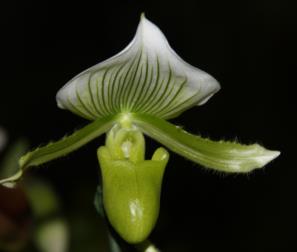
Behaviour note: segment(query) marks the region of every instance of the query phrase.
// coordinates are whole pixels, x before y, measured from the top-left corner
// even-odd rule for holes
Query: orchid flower
[[[24,171],[30,167],[39,165],[67,154],[76,150],[104,133],[107,133],[105,146],[101,146],[97,151],[103,179],[103,202],[107,217],[113,227],[123,239],[130,243],[138,243],[146,239],[155,225],[159,212],[160,196],[163,174],[170,154],[165,148],[207,168],[229,173],[246,173],[262,167],[278,156],[281,152],[268,150],[257,144],[243,145],[236,142],[214,141],[191,134],[167,121],[178,116],[184,111],[196,105],[202,105],[221,88],[219,83],[211,76],[205,72],[192,66],[184,61],[173,51],[160,29],[142,15],[134,39],[125,49],[116,55],[84,71],[76,76],[58,91],[56,98],[59,107],[70,111],[91,121],[88,125],[63,139],[33,150],[22,157],[19,162],[20,169],[14,176],[1,180],[1,184],[13,183],[21,177]],[[157,149],[150,160],[145,160],[145,139],[143,134],[152,138],[164,146]]]

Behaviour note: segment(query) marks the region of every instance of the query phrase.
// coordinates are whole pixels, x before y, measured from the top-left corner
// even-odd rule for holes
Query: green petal
[[[274,151],[268,150],[258,144],[244,145],[234,142],[214,141],[190,134],[178,127],[166,121],[150,115],[142,115],[134,114],[132,117],[134,123],[147,135],[164,145],[171,150],[197,163],[209,168],[220,171],[239,173],[249,172],[254,169],[263,167],[269,162],[276,158],[281,153],[278,151]]]
[[[47,162],[66,155],[76,150],[92,140],[97,137],[109,130],[113,125],[116,119],[113,115],[105,118],[98,119],[90,124],[68,136],[56,142],[50,143],[43,147],[38,148],[32,151],[21,157],[19,161],[19,170],[12,176],[8,178],[0,180],[0,184],[10,187],[13,186],[16,181],[22,177],[23,171],[32,166],[37,166]]]
[[[135,37],[129,45],[122,51],[113,57],[86,70],[75,77],[66,84],[57,94],[57,102],[59,107],[69,110],[78,115],[91,120],[113,114],[125,112],[145,113],[168,119],[176,116],[190,107],[205,103],[220,87],[217,81],[208,74],[190,65],[184,61],[172,50],[163,34],[158,27],[149,21],[142,15]]]

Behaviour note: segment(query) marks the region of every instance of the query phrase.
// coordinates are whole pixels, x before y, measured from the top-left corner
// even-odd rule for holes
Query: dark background
[[[264,169],[248,175],[225,175],[206,170],[172,153],[164,179],[160,218],[151,238],[164,252],[179,251],[297,251],[297,213],[296,209],[297,169],[293,149],[296,139],[293,122],[296,116],[296,98],[293,88],[296,84],[296,57],[293,50],[297,43],[296,22],[297,8],[285,1],[238,1],[234,3],[222,1],[164,1],[157,3],[152,2],[124,1],[97,1],[96,3],[85,1],[55,4],[50,1],[37,1],[11,2],[1,8],[1,60],[0,123],[9,133],[11,142],[20,137],[26,137],[34,147],[59,138],[88,123],[84,119],[56,107],[55,94],[68,80],[81,71],[113,55],[123,49],[132,39],[142,12],[163,31],[172,47],[183,59],[213,75],[221,83],[222,89],[204,106],[192,108],[172,121],[184,126],[188,131],[216,139],[236,139],[244,143],[260,143],[270,149],[280,150],[283,154]],[[62,199],[65,218],[83,223],[85,229],[77,231],[73,227],[72,251],[106,251],[101,247],[107,238],[99,229],[102,225],[93,207],[93,198],[98,180],[98,167],[96,157],[96,148],[104,143],[104,137],[100,137],[80,151],[31,172],[48,178],[54,185]],[[149,140],[148,147],[151,152],[158,144]],[[84,250],[75,249],[77,244],[84,244]]]

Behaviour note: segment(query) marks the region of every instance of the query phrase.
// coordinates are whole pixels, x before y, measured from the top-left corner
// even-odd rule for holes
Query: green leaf
[[[137,31],[133,40],[125,49],[116,55],[84,71],[69,81],[57,94],[57,102],[59,107],[69,110],[78,115],[91,120],[112,114],[132,112],[135,113],[145,113],[168,119],[176,116],[190,107],[203,104],[215,93],[220,89],[220,85],[213,77],[201,70],[190,65],[181,59],[173,50],[168,43],[166,38],[159,28],[148,20],[142,15]]]
[[[50,143],[44,147],[40,147],[32,151],[21,157],[19,161],[19,170],[11,177],[0,180],[0,184],[10,187],[13,186],[16,181],[21,178],[24,171],[29,167],[33,166],[37,166],[55,159],[66,155],[76,150],[84,145],[107,131],[111,128],[115,121],[117,117],[115,116],[111,116],[99,119],[98,119],[90,124],[68,136],[56,142]]]
[[[269,162],[277,157],[280,153],[279,151],[274,151],[268,150],[258,144],[244,145],[234,142],[214,141],[193,135],[172,124],[154,116],[148,115],[133,114],[132,119],[135,125],[139,127],[144,133],[164,145],[171,150],[191,160],[208,168],[211,168],[219,171],[239,173],[249,172],[257,168],[261,168]]]

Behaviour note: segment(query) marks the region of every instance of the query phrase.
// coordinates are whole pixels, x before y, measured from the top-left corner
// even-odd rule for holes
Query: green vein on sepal
[[[15,181],[21,178],[24,171],[29,167],[33,166],[37,166],[55,159],[66,155],[76,150],[94,139],[109,130],[112,126],[116,120],[117,116],[108,116],[94,121],[83,128],[64,138],[55,142],[50,143],[45,146],[37,148],[34,150],[29,152],[20,158],[19,163],[19,170],[12,176],[8,178],[0,180],[0,184],[5,185],[11,187]]]
[[[78,115],[92,120],[116,113],[141,113],[149,114],[166,119],[175,117],[190,107],[203,104],[215,93],[220,89],[220,85],[213,77],[199,69],[192,66],[181,59],[173,50],[168,43],[166,38],[159,28],[144,17],[142,17],[133,40],[125,49],[116,55],[84,71],[73,78],[57,93],[57,101],[60,108],[68,109]]]
[[[147,135],[164,145],[171,150],[205,167],[220,171],[238,173],[245,173],[264,166],[269,162],[276,158],[280,153],[279,151],[274,151],[268,150],[258,144],[246,145],[240,144],[235,142],[215,141],[203,138],[199,136],[193,135],[170,123],[162,119],[150,115],[138,114],[133,114],[132,117],[133,122]]]

